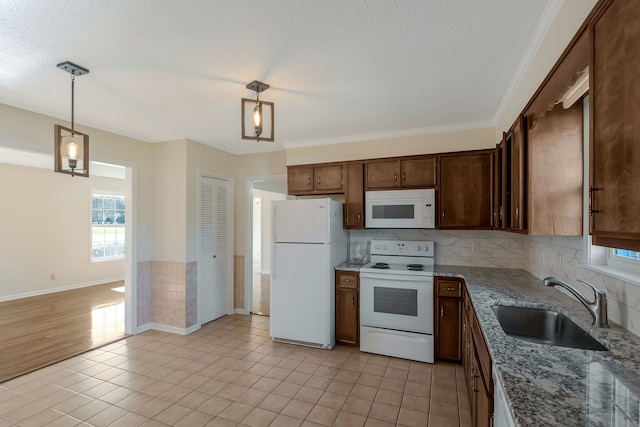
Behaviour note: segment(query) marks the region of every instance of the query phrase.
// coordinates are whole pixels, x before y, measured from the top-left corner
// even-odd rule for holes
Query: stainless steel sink
[[[494,305],[492,308],[502,328],[507,335],[527,341],[557,346],[603,351],[608,349],[588,334],[580,327],[566,316],[553,310],[501,305]]]

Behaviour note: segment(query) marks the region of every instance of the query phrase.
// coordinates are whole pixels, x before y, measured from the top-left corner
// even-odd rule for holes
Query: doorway
[[[250,178],[248,182],[249,196],[251,203],[248,218],[248,238],[251,257],[247,261],[249,272],[246,286],[248,298],[247,310],[253,314],[269,316],[270,312],[271,254],[271,202],[277,200],[284,200],[291,197],[287,195],[287,184],[285,176]]]

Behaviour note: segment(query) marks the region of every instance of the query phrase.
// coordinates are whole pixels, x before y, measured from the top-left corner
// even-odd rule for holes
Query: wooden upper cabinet
[[[391,160],[376,160],[367,162],[365,168],[365,190],[382,190],[398,188],[400,187],[400,160],[396,159]]]
[[[401,187],[406,188],[419,188],[434,187],[436,182],[436,160],[435,156],[424,156],[426,157],[405,159],[401,160]]]
[[[317,166],[315,168],[315,190],[320,193],[339,192],[343,192],[343,167],[341,163],[337,165]]]
[[[303,194],[309,194],[314,192],[314,167],[305,165],[306,166],[288,166],[288,194],[294,195]]]
[[[344,229],[360,229],[364,228],[364,164],[361,162],[349,163],[345,165],[345,193],[344,216]]]
[[[590,229],[594,244],[640,251],[640,222],[638,214],[640,210],[640,94],[640,10],[637,0],[613,0],[605,2],[596,13],[589,25],[591,52],[590,77],[590,116],[591,120],[590,163],[591,204]]]
[[[502,181],[501,192],[501,206],[498,214],[501,214],[501,218],[498,224],[499,228],[509,231],[516,231],[521,232],[526,230],[526,208],[525,204],[526,184],[526,151],[524,127],[523,122],[524,118],[520,115],[509,131],[503,134],[503,140],[499,146],[501,153],[502,168],[501,177]]]
[[[439,156],[438,228],[443,229],[474,229],[493,228],[493,150],[481,150],[481,151],[454,153]]]
[[[343,167],[342,163],[327,163],[329,164],[287,166],[288,178],[288,194],[293,195],[326,194],[339,193],[343,193]]]
[[[581,100],[566,110],[559,104],[529,127],[527,136],[528,146],[528,176],[527,187],[528,193],[527,202],[528,208],[527,225],[528,233],[532,235],[582,235],[583,209],[583,105]]]
[[[366,162],[365,185],[365,190],[384,190],[404,188],[433,188],[436,183],[436,157],[431,155],[412,157],[398,159],[372,160]]]

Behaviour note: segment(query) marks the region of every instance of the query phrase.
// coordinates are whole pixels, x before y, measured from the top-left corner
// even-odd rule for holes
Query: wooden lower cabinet
[[[437,277],[434,282],[436,299],[435,306],[436,345],[435,346],[436,358],[453,361],[461,361],[461,351],[462,347],[461,334],[462,295],[461,290],[463,285],[460,280],[449,278],[441,278]]]
[[[476,427],[493,426],[493,414],[494,410],[493,395],[492,361],[475,313],[465,287],[462,291],[462,331],[461,329],[463,347],[462,358],[469,399],[471,407],[472,425]]]
[[[336,271],[336,343],[351,345],[355,346],[359,345],[359,273],[348,271]]]

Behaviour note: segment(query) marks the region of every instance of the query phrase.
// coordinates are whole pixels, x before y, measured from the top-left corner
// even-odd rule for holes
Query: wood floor
[[[72,290],[2,302],[0,302],[0,382],[85,352],[124,337],[124,283],[120,281]]]

